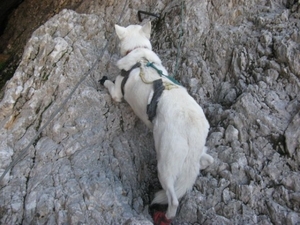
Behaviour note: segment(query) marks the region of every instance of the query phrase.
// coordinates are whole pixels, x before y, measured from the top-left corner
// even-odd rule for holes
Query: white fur
[[[131,72],[124,88],[126,94],[123,96],[120,88],[123,77],[119,75],[116,79],[115,84],[107,79],[104,84],[115,101],[120,102],[123,97],[130,105],[136,114],[148,127],[153,129],[153,134],[154,138],[158,164],[158,174],[163,190],[157,192],[152,204],[156,203],[161,204],[168,203],[168,209],[166,215],[168,219],[175,217],[178,205],[178,201],[186,192],[192,188],[200,169],[205,168],[214,161],[212,157],[206,153],[206,149],[205,144],[209,128],[209,124],[204,114],[202,109],[192,97],[187,93],[186,89],[178,85],[174,88],[164,91],[159,100],[157,108],[157,113],[152,123],[148,120],[148,116],[146,112],[147,105],[153,94],[152,84],[146,84],[141,80],[140,75],[141,68],[136,68]],[[162,66],[161,61],[157,55],[153,52],[149,39],[152,24],[148,23],[144,26],[132,25],[125,28],[117,25],[115,26],[116,32],[120,40],[121,55],[125,56],[116,63],[119,69],[129,70],[135,63],[145,59],[151,62],[154,62],[156,67],[167,74],[166,69]],[[144,75],[149,82],[160,78],[158,74],[153,68],[143,67]],[[166,78],[162,78],[164,82],[171,82]]]

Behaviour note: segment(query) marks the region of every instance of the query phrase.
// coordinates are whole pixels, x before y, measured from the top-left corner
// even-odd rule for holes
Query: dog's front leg
[[[114,101],[119,102],[123,101],[122,100],[123,95],[121,89],[121,83],[123,79],[123,77],[118,75],[115,81],[115,82],[110,81],[105,75],[99,82],[107,88],[110,94]]]

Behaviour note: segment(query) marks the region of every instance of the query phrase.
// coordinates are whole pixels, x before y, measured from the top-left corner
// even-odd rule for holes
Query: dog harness
[[[148,119],[152,122],[156,115],[157,106],[159,99],[162,94],[164,90],[170,90],[170,89],[178,87],[179,86],[176,86],[181,84],[172,77],[163,74],[162,71],[157,68],[153,65],[153,63],[148,62],[146,63],[146,67],[150,67],[156,70],[156,71],[160,76],[161,77],[165,77],[169,79],[172,83],[168,82],[163,82],[163,80],[161,79],[157,79],[153,81],[146,81],[145,76],[142,65],[140,62],[138,62],[132,66],[130,70],[126,71],[127,70],[121,70],[121,76],[123,76],[124,77],[121,84],[121,90],[124,97],[124,87],[127,81],[132,70],[137,69],[135,68],[140,68],[140,76],[142,81],[146,84],[153,84],[153,90],[154,92],[152,98],[150,102],[147,106],[147,110]]]
[[[147,106],[147,114],[150,121],[153,122],[151,121],[155,118],[156,114],[157,107],[158,101],[160,97],[165,89],[165,86],[163,84],[162,79],[158,79],[153,81],[153,85],[154,93],[150,102]]]
[[[132,70],[133,70],[140,67],[142,65],[140,64],[142,63],[138,62],[132,66],[130,70],[127,71],[122,69],[121,72],[121,76],[123,76],[124,77],[122,81],[121,86],[122,95],[124,96],[124,87],[127,81]]]

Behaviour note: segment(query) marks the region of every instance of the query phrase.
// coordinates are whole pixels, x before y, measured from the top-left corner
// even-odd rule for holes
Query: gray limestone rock
[[[147,209],[154,194],[160,187],[156,172],[156,156],[151,132],[140,122],[126,103],[114,103],[107,92],[97,81],[105,75],[112,79],[120,72],[114,65],[119,58],[116,37],[109,38],[124,6],[113,0],[101,5],[97,0],[91,2],[88,14],[81,14],[65,9],[53,17],[35,31],[25,47],[22,59],[13,77],[6,85],[4,96],[0,104],[0,174],[13,162],[17,162],[1,181],[0,224],[153,224]],[[203,108],[212,127],[207,142],[209,152],[215,159],[215,163],[201,172],[192,191],[183,197],[173,224],[294,224],[300,223],[299,126],[300,92],[299,59],[299,3],[294,1],[244,1],[238,2],[188,0],[183,3],[179,1],[158,1],[154,4],[132,1],[126,7],[120,25],[137,24],[136,11],[145,7],[150,11],[163,13],[163,20],[153,20],[152,42],[154,51],[158,53],[169,72],[184,85]],[[57,109],[59,114],[52,118]],[[108,41],[108,48],[103,48]],[[38,133],[45,124],[45,129]]]

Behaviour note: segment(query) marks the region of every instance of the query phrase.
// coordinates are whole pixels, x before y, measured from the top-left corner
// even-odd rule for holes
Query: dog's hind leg
[[[170,185],[168,185],[167,189],[166,187],[166,192],[168,199],[168,207],[166,215],[167,219],[171,219],[175,217],[177,209],[179,204],[174,187],[174,184]]]
[[[168,202],[168,206],[166,214],[167,219],[172,219],[175,217],[176,213],[179,203],[178,199],[176,194],[174,185],[175,183],[171,175],[166,176],[166,174],[162,175],[159,170],[159,179],[162,186],[166,193]]]
[[[171,219],[175,218],[176,213],[179,203],[174,187],[174,182],[172,182],[172,179],[163,180],[159,179],[162,181],[160,181],[164,189],[157,193],[158,195],[155,197],[159,196],[159,199],[155,199],[158,200],[162,200],[164,203],[164,195],[165,197],[166,195],[167,199],[168,206],[166,214],[164,212],[160,211],[156,211],[153,215],[154,225],[170,225],[171,223]]]

